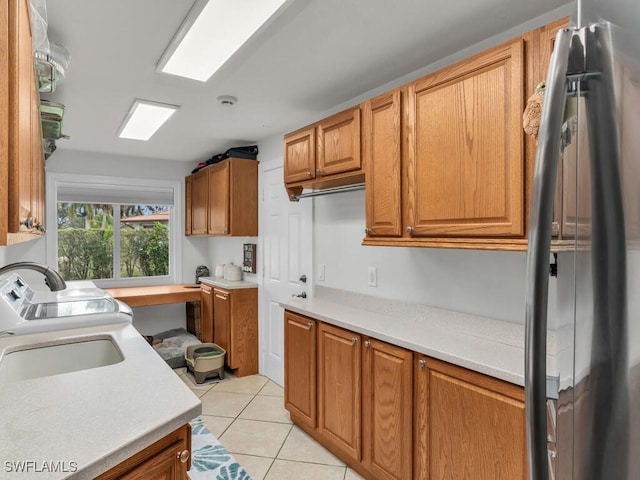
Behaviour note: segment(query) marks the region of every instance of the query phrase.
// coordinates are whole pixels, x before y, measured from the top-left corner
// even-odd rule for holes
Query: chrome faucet
[[[45,284],[49,287],[51,291],[57,291],[66,289],[66,284],[64,280],[58,272],[45,265],[33,262],[18,262],[16,263],[10,264],[0,268],[0,275],[13,270],[25,269],[34,270],[41,273],[45,276]]]

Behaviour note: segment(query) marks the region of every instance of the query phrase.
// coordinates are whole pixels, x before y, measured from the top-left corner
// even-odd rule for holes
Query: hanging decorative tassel
[[[526,134],[533,136],[537,140],[539,128],[545,88],[545,82],[543,81],[536,86],[535,93],[527,100],[527,104],[523,114],[523,128]]]

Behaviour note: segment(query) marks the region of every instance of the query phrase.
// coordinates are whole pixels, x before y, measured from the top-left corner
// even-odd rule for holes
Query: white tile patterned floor
[[[264,376],[257,375],[235,378],[227,372],[227,380],[217,383],[209,381],[197,386],[184,368],[175,370],[185,383],[202,400],[202,419],[207,427],[255,480],[357,480],[362,478],[300,429],[292,423],[284,406],[284,392],[282,388]]]

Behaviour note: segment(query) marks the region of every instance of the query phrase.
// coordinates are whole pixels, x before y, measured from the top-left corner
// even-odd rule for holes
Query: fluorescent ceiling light
[[[267,22],[286,0],[197,0],[157,65],[157,71],[185,77],[205,82],[262,26]]]
[[[138,99],[135,100],[118,132],[118,137],[123,138],[147,141],[180,107],[178,106]]]

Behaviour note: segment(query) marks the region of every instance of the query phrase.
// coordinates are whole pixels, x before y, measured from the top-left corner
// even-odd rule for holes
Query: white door
[[[284,310],[277,302],[303,292],[312,295],[312,198],[303,199],[298,202],[290,202],[284,187],[282,166],[270,169],[267,164],[261,175],[262,181],[260,215],[260,233],[263,255],[263,281],[260,299],[260,372],[280,385],[284,385]],[[300,280],[303,275],[307,278],[306,283]]]

